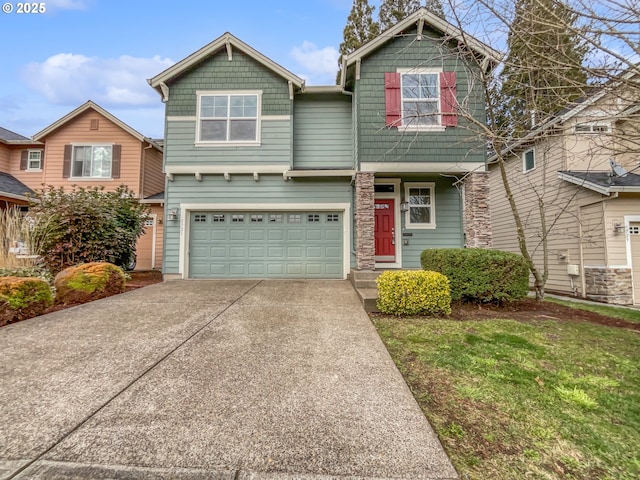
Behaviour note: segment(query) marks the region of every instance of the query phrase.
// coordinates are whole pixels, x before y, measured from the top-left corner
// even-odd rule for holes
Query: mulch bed
[[[602,325],[640,331],[640,323],[635,323],[583,310],[572,308],[551,302],[539,302],[532,298],[528,298],[514,303],[501,306],[491,305],[458,304],[452,305],[451,317],[460,320],[479,320],[499,318],[506,318],[521,321],[544,320],[556,320],[580,322],[589,322]]]

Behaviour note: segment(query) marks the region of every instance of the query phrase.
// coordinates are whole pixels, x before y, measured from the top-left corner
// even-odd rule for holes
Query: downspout
[[[578,227],[579,243],[579,251],[580,271],[581,293],[582,298],[586,298],[586,281],[584,265],[583,237],[582,239],[583,233],[581,219],[582,221],[582,210],[583,206],[580,206],[579,209]]]

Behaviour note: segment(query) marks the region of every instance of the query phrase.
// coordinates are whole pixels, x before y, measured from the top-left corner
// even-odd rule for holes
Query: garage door
[[[343,212],[286,212],[274,211],[270,212],[190,212],[189,259],[189,277],[194,278],[343,278]]]

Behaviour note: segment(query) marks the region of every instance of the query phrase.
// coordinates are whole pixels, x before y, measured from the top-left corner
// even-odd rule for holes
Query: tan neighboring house
[[[12,206],[26,206],[28,202],[27,194],[34,192],[22,181],[31,163],[32,166],[38,165],[44,150],[44,145],[9,130],[0,127],[0,209],[5,209]],[[37,160],[29,161],[29,156]],[[25,161],[21,160],[25,156]]]
[[[543,233],[538,199],[544,204],[548,236],[548,260],[549,275],[545,290],[616,304],[640,304],[640,146],[638,142],[640,125],[638,99],[615,94],[604,89],[552,119],[511,146],[505,164],[509,181],[522,218],[529,249],[541,269],[544,261],[542,243]],[[489,159],[490,183],[490,209],[494,248],[519,253],[514,219],[506,197],[496,157]]]
[[[136,270],[160,269],[162,264],[164,181],[162,170],[163,153],[161,144],[144,136],[93,102],[88,101],[33,136],[30,144],[13,147],[8,161],[0,166],[4,170],[33,190],[48,186],[69,188],[74,185],[84,187],[104,186],[107,191],[112,190],[123,184],[128,186],[142,202],[148,205],[151,212],[145,223],[145,232],[138,241]]]

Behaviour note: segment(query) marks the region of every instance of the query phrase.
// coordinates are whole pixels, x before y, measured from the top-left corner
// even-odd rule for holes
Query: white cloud
[[[107,59],[68,53],[61,53],[50,57],[41,63],[31,63],[25,67],[23,74],[26,83],[30,89],[41,94],[52,104],[77,105],[90,99],[105,107],[122,106],[138,106],[157,105],[159,97],[147,84],[146,79],[154,76],[172,65],[173,61],[156,56],[152,58],[138,58],[124,55],[114,59]]]
[[[309,83],[316,84],[331,84],[335,83],[335,77],[338,70],[338,63],[339,53],[337,49],[333,47],[318,48],[314,43],[305,40],[302,45],[293,47],[290,53],[291,57],[305,70],[300,76],[308,79]]]

